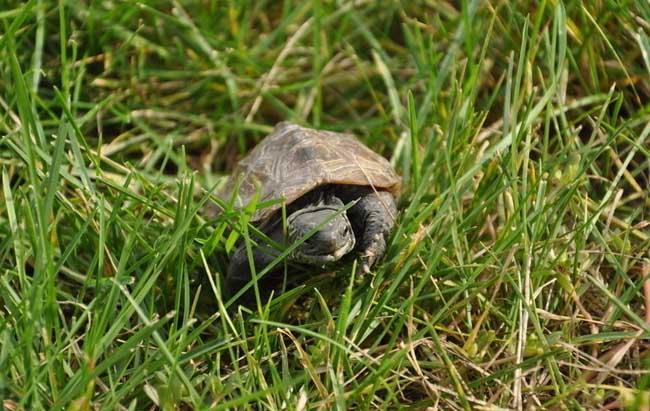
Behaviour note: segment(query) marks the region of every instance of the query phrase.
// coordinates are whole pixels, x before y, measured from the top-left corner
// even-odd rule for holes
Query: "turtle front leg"
[[[231,298],[250,282],[253,278],[249,263],[245,245],[243,244],[236,249],[231,258],[228,268],[224,286],[226,298]],[[258,273],[266,268],[279,254],[276,250],[269,246],[262,245],[262,246],[253,246],[252,251],[253,262],[255,269]],[[266,300],[270,294],[271,291],[277,289],[278,280],[276,277],[281,274],[281,266],[275,268],[258,281],[258,286],[262,300]],[[250,308],[255,306],[255,294],[253,286],[243,293],[234,306],[241,304]],[[277,237],[271,234],[270,238]]]
[[[359,254],[361,259],[363,272],[368,273],[371,267],[382,257],[385,252],[387,240],[395,223],[395,219],[397,214],[397,210],[394,198],[390,193],[383,191],[374,192],[374,191],[362,196],[359,200],[348,212],[353,225],[355,226],[355,232],[360,238]]]

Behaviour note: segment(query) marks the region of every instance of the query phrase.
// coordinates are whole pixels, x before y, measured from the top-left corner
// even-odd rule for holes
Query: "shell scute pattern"
[[[279,123],[273,132],[252,149],[250,153],[238,163],[223,191],[227,199],[240,181],[237,206],[242,207],[251,201],[258,189],[260,193],[260,202],[283,198],[288,204],[310,191],[324,184],[368,185],[387,190],[397,196],[400,189],[400,179],[387,160],[364,145],[353,136],[329,131],[309,129],[290,123]],[[261,220],[269,216],[282,206],[278,204],[257,211],[252,220]]]

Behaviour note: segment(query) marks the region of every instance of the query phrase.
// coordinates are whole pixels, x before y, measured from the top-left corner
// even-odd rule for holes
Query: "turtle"
[[[235,200],[235,207],[242,208],[255,201],[272,205],[256,209],[249,221],[276,244],[287,246],[296,243],[300,244],[287,256],[288,262],[307,269],[326,268],[348,256],[360,256],[362,271],[367,273],[384,254],[389,236],[394,226],[397,211],[396,203],[401,189],[401,178],[387,160],[363,144],[354,135],[304,127],[290,122],[281,122],[235,166],[219,197]],[[231,256],[225,279],[225,293],[231,296],[251,281],[252,277],[245,244],[240,244]],[[282,252],[267,242],[261,241],[253,248],[252,255],[256,272],[262,270]],[[264,276],[270,278],[271,288],[277,283],[279,269]]]

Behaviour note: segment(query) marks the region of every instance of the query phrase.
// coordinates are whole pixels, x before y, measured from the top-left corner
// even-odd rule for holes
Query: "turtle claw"
[[[361,268],[363,274],[369,274],[370,272],[370,265],[368,262],[364,261],[363,260]]]
[[[360,257],[362,265],[362,270],[364,274],[370,273],[370,268],[383,256],[385,248],[386,247],[384,238],[381,234],[377,233],[372,238],[367,244],[366,242],[364,249],[360,252]]]
[[[367,274],[370,273],[370,269],[374,264],[376,261],[377,257],[375,253],[370,251],[367,251],[361,255],[361,260],[362,266],[361,266],[363,274]]]

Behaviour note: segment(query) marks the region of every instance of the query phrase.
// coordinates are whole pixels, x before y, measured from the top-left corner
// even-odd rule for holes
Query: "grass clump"
[[[542,2],[533,9],[527,2],[460,2],[209,1],[75,2],[4,2],[0,17],[0,400],[8,410],[69,409],[416,409],[649,408],[650,325],[649,184],[650,9],[644,2]],[[209,221],[200,213],[210,190],[221,183],[235,162],[280,120],[355,133],[369,146],[388,157],[405,179],[399,221],[383,262],[370,276],[359,277],[354,266],[316,277],[249,316],[234,312],[219,292],[234,228],[247,236],[244,214],[233,210]]]

